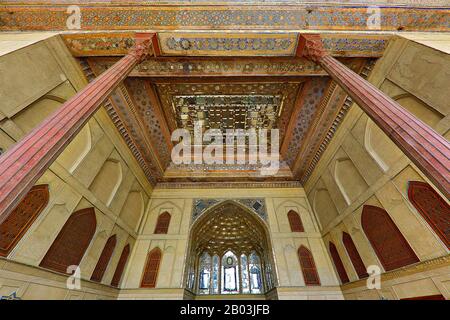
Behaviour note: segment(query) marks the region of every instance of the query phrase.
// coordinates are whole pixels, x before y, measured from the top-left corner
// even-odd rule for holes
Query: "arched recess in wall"
[[[111,284],[113,286],[118,287],[122,277],[130,252],[130,246],[128,243],[123,249],[118,263],[112,279]]]
[[[336,160],[334,170],[334,176],[336,183],[338,186],[347,203],[350,204],[357,199],[359,195],[363,193],[368,187],[368,186],[359,172],[352,161],[348,158],[341,158]]]
[[[168,232],[169,225],[170,225],[171,216],[167,211],[162,213],[158,216],[154,232],[154,234],[167,234]]]
[[[365,148],[370,155],[380,167],[386,173],[392,165],[402,156],[402,152],[388,136],[369,118],[368,119],[365,131],[364,140]]]
[[[362,227],[378,258],[386,271],[388,271],[419,262],[418,258],[389,215],[383,208],[364,204],[361,219]]]
[[[291,232],[304,232],[304,229],[303,224],[300,217],[298,213],[293,210],[290,210],[287,215],[291,230]]]
[[[6,257],[14,248],[35,220],[48,204],[49,198],[49,192],[48,185],[36,185],[28,192],[22,200],[6,219],[0,225],[0,256]]]
[[[39,266],[63,273],[68,273],[67,267],[74,265],[78,266],[80,263],[95,233],[96,227],[96,220],[94,208],[87,208],[73,212],[65,224],[42,260]]]
[[[312,253],[308,249],[302,245],[298,250],[298,256],[303,275],[306,286],[320,285],[320,280],[315,263]]]
[[[101,282],[105,272],[107,268],[113,253],[116,245],[116,235],[112,235],[107,241],[103,249],[96,266],[94,270],[90,279],[97,282]]]
[[[368,274],[366,268],[358,251],[351,237],[348,233],[344,232],[343,231],[342,241],[354,268],[357,274],[360,279],[368,277]]]
[[[14,115],[12,119],[17,126],[25,133],[29,132],[40,124],[49,116],[61,106],[66,100],[57,96],[53,95],[44,95],[39,99],[18,113],[19,114]]]
[[[121,165],[119,161],[114,159],[107,159],[97,175],[93,181],[89,188],[101,202],[108,206],[111,204],[112,200],[120,185],[122,180],[122,169]]]
[[[57,159],[60,164],[72,174],[92,148],[92,140],[90,127],[88,122],[82,129],[68,145]]]
[[[329,242],[329,248],[332,259],[342,284],[348,283],[349,279],[342,261],[337,250],[336,246],[331,242]]]
[[[450,207],[446,201],[427,183],[418,181],[410,181],[408,188],[408,196],[410,201],[421,215],[427,222],[448,248],[450,250]]]
[[[140,218],[143,214],[144,210],[144,201],[143,196],[141,191],[130,191],[126,199],[119,216],[126,224],[134,230],[137,226],[139,222]]]
[[[142,278],[141,283],[141,287],[150,288],[155,288],[156,286],[162,254],[161,250],[159,248],[155,248],[149,252],[147,256],[147,259]]]
[[[430,107],[429,106],[410,94],[407,93],[392,97],[393,99],[403,107],[422,121],[427,124],[433,128],[445,117],[441,113]]]
[[[332,221],[338,216],[338,212],[330,195],[327,189],[319,188],[314,195],[313,206],[314,211],[318,217],[320,221],[323,229]]]

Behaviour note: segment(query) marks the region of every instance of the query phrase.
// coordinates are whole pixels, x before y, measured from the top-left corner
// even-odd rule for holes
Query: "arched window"
[[[240,257],[241,271],[242,293],[246,294],[250,293],[250,286],[249,271],[248,260],[247,255],[243,254],[242,253]]]
[[[220,271],[220,259],[218,255],[217,254],[213,256],[212,261],[212,277],[211,281],[212,285],[212,292],[213,294],[217,294],[219,293],[219,289],[220,277],[219,279]]]
[[[238,260],[236,255],[231,251],[227,251],[222,258],[222,267],[221,272],[222,276],[221,291],[222,294],[228,294],[239,293],[240,289],[239,277],[238,272]]]
[[[210,291],[211,280],[211,276],[212,260],[210,255],[206,252],[205,252],[200,256],[199,263],[200,267],[199,268],[199,293],[204,293],[208,294]]]
[[[263,289],[263,284],[261,268],[261,260],[257,254],[255,253],[257,252],[252,252],[249,256],[248,262],[249,264],[249,273],[250,287],[251,293],[258,293],[256,294],[262,293]]]
[[[31,225],[47,205],[49,200],[49,196],[48,185],[37,185],[32,188],[25,196],[22,200],[6,219],[0,225],[0,256],[7,256],[23,236]]]
[[[171,216],[168,212],[163,212],[163,213],[159,215],[156,225],[154,233],[157,234],[167,234],[170,222]]]
[[[300,217],[298,213],[292,210],[290,210],[287,215],[288,217],[289,222],[291,230],[291,232],[304,232],[304,228]]]
[[[320,285],[320,281],[315,264],[313,257],[311,253],[306,247],[302,246],[298,249],[298,254],[301,267],[304,278],[305,284],[308,285]]]
[[[101,282],[101,281],[106,270],[116,245],[116,235],[112,235],[107,241],[104,247],[97,264],[91,277],[91,280],[99,282]]]
[[[419,261],[419,260],[389,215],[384,209],[374,206],[364,205],[361,220],[363,229],[374,250],[385,270],[387,271],[402,267]]]
[[[335,266],[338,273],[340,279],[343,284],[349,282],[349,279],[343,264],[336,247],[332,242],[329,242],[329,249]]]
[[[130,246],[128,243],[123,249],[118,263],[111,282],[111,285],[116,287],[118,286],[120,281],[127,262],[130,251]]]
[[[409,181],[408,195],[409,199],[417,210],[433,229],[443,242],[450,250],[450,207],[444,199],[427,183],[416,181]]]
[[[78,266],[82,259],[84,254],[88,247],[95,233],[96,227],[96,220],[94,208],[87,208],[75,212],[70,216],[43,259],[40,264],[41,267],[52,269],[52,270],[68,274],[67,267],[74,265]]]
[[[344,232],[342,240],[348,254],[357,274],[360,279],[363,278],[368,277],[368,274],[365,266],[351,237],[349,234]]]
[[[155,288],[156,286],[157,279],[159,268],[160,263],[162,255],[160,248],[156,248],[154,249],[148,253],[146,265],[144,271],[143,277],[141,283],[141,287],[151,288]]]

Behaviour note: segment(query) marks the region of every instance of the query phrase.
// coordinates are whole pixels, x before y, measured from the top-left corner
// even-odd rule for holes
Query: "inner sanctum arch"
[[[254,294],[264,294],[275,286],[272,252],[268,231],[264,221],[257,215],[242,205],[229,200],[218,204],[204,212],[193,224],[191,229],[186,268],[187,289],[198,295]]]

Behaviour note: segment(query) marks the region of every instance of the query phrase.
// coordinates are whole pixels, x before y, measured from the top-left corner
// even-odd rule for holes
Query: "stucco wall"
[[[408,182],[412,180],[429,182],[425,176],[368,117],[358,106],[353,105],[305,186],[308,198],[321,225],[321,232],[326,245],[330,240],[335,244],[350,280],[355,282],[358,278],[342,242],[342,233],[346,232],[350,234],[366,267],[370,265],[378,265],[383,269],[361,226],[362,205],[368,204],[384,208],[396,224],[421,262],[448,255],[449,251],[439,238],[410,202],[407,194]],[[450,105],[446,94],[450,80],[450,57],[445,53],[405,39],[398,38],[391,42],[383,58],[378,61],[369,79],[375,85],[446,138],[450,137]],[[386,281],[382,283],[383,295],[375,291],[365,290],[365,281],[358,282],[361,287],[359,291],[354,288],[347,292],[348,285],[344,287],[344,295],[349,298],[379,298],[383,296],[393,299],[406,297],[395,293],[398,286],[394,283],[402,283],[402,292],[407,291],[410,297],[423,295],[423,287],[428,284],[416,280],[428,277],[422,271],[417,271],[405,281],[396,278],[401,278],[401,274],[393,277],[396,281]],[[437,292],[449,298],[448,284],[449,266],[447,260],[442,270],[429,280],[437,283]]]

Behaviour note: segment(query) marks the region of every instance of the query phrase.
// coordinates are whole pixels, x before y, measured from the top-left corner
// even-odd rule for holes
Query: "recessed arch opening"
[[[191,230],[189,240],[189,248],[186,263],[186,288],[196,294],[262,294],[273,288],[275,284],[275,275],[272,268],[273,264],[272,252],[268,229],[265,223],[260,217],[244,206],[231,200],[227,200],[210,208],[194,221]]]

